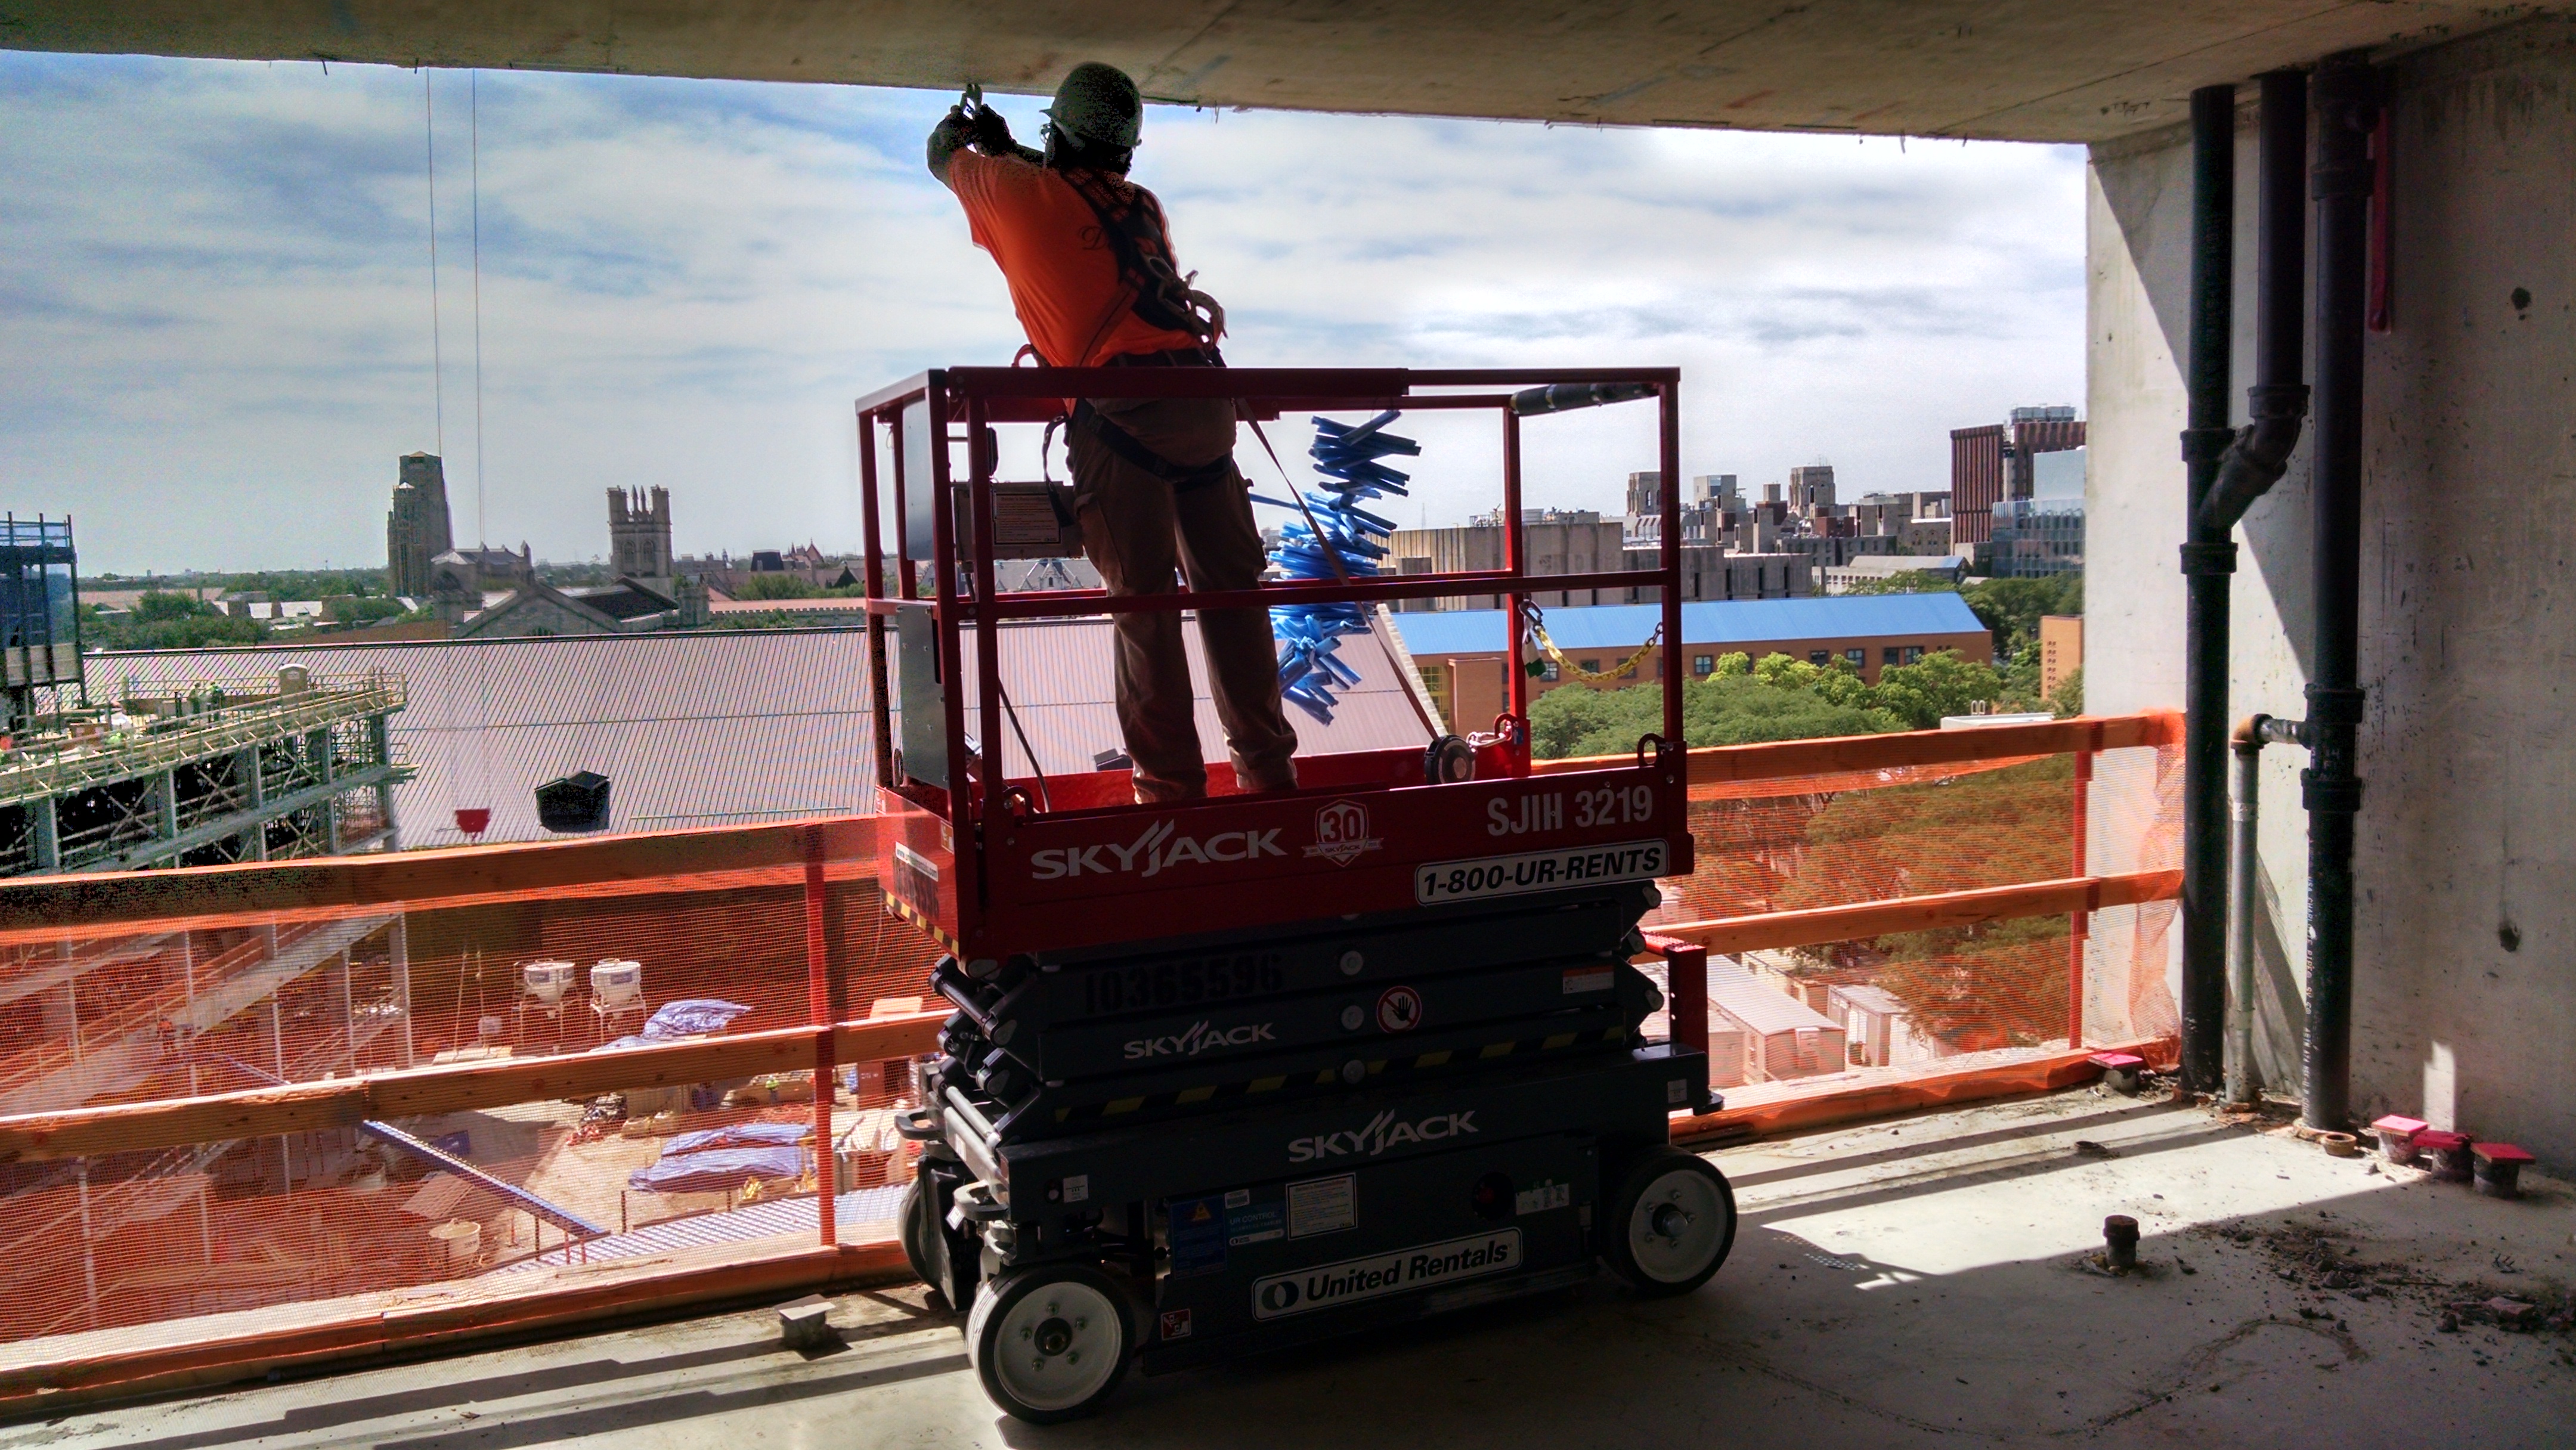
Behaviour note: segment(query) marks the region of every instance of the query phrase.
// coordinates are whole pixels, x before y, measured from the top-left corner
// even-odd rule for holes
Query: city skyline
[[[792,538],[856,543],[850,397],[926,365],[1004,360],[1020,341],[998,275],[918,161],[919,138],[950,98],[922,93],[577,76],[435,73],[444,427],[432,377],[421,77],[384,68],[11,56],[1,152],[21,179],[0,272],[10,352],[42,362],[0,382],[0,457],[23,507],[81,518],[85,562],[100,572],[267,569],[375,563],[394,457],[419,449],[447,458],[458,542],[529,541],[548,558],[591,558],[599,487],[670,487],[684,552],[745,552]],[[1170,204],[1183,261],[1229,304],[1237,364],[1680,364],[1685,370],[1685,469],[1770,477],[1826,453],[1861,491],[1940,487],[1948,427],[2080,391],[2082,159],[2073,149],[1629,131],[1157,108],[1137,173]],[[1533,504],[1614,509],[1624,473],[1652,463],[1650,442],[1605,415],[1530,430]],[[1412,519],[1461,517],[1489,506],[1490,440],[1443,441],[1431,426]],[[475,507],[472,266],[478,128],[484,374],[481,526]],[[1033,134],[1035,102],[1005,97],[1002,108]]]

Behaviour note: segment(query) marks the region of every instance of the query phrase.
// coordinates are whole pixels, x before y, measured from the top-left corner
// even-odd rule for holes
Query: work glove
[[[995,156],[1013,156],[1019,150],[1005,117],[991,106],[978,104],[970,120],[972,139],[977,149],[985,154]]]

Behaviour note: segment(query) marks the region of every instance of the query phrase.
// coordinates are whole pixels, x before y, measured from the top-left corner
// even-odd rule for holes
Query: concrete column
[[[158,818],[156,833],[159,838],[165,840],[174,838],[179,834],[178,811],[178,790],[175,767],[163,771],[154,781]],[[176,864],[176,857],[169,858]]]
[[[288,1078],[282,1038],[282,1019],[274,993],[268,999],[269,1019],[272,1041],[272,1073],[281,1080]],[[289,1137],[282,1134],[276,1137],[280,1155],[282,1193],[291,1193],[293,1187]]]
[[[396,1002],[401,1016],[403,1066],[409,1068],[415,1065],[415,1046],[407,934],[407,918],[398,915],[389,929],[390,966]]]
[[[353,959],[350,951],[343,951],[339,957],[338,971],[347,1065],[354,1075],[358,1069],[358,1064],[353,995]]]
[[[32,833],[34,869],[38,874],[55,874],[61,870],[59,829],[55,798],[48,796],[27,803]]]
[[[400,839],[394,807],[394,785],[388,781],[375,786],[379,816],[383,826],[382,850],[400,850]],[[369,721],[369,737],[373,762],[378,765],[390,765],[391,755],[389,716],[374,716]]]
[[[201,1094],[200,1073],[193,1042],[197,1026],[194,1019],[196,996],[194,988],[193,932],[183,930],[180,934],[184,986],[189,1024],[189,1036],[185,1044],[188,1055],[188,1074],[191,1097]]]
[[[308,761],[317,783],[328,784],[335,778],[333,744],[328,728],[310,732],[307,738]],[[316,809],[320,816],[325,842],[325,854],[336,855],[341,851],[339,810],[336,798],[326,798]]]
[[[257,746],[245,748],[236,754],[234,770],[242,789],[246,810],[256,818],[243,836],[241,860],[264,861],[268,858],[265,839],[265,818],[259,815],[265,804],[264,775]]]
[[[79,1165],[77,1181],[85,1302],[89,1328],[99,1328],[98,1288],[94,1250],[88,1162],[85,1158]]]

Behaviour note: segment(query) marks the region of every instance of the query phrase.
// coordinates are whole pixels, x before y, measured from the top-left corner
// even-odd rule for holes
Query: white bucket
[[[449,1269],[469,1268],[478,1261],[480,1249],[481,1225],[473,1221],[457,1219],[440,1223],[428,1230],[429,1237],[443,1248],[442,1265]]]

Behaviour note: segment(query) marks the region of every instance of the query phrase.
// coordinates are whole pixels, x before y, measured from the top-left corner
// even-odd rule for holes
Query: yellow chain
[[[1545,654],[1558,665],[1561,671],[1577,680],[1589,683],[1612,681],[1624,677],[1647,657],[1661,637],[1662,627],[1660,622],[1644,643],[1628,656],[1605,671],[1589,671],[1574,665],[1550,637],[1534,608],[1528,620],[1532,636]]]

